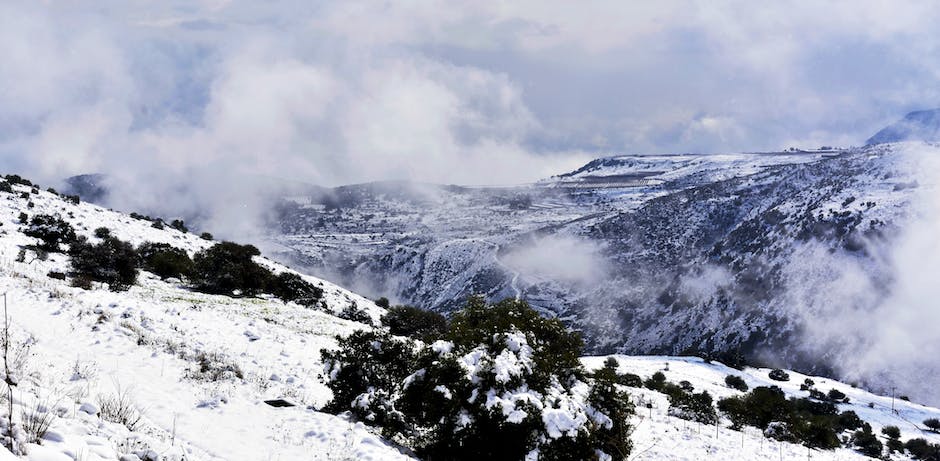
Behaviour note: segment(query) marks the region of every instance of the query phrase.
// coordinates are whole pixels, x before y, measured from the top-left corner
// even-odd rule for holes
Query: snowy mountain
[[[495,299],[518,297],[582,330],[593,353],[672,354],[691,351],[734,360],[759,361],[871,379],[847,366],[858,348],[832,335],[810,335],[815,317],[844,321],[850,309],[872,313],[893,291],[894,269],[886,260],[916,212],[911,206],[936,183],[931,169],[917,166],[936,152],[934,147],[917,144],[889,144],[852,149],[716,155],[623,156],[594,160],[580,169],[528,186],[505,188],[474,188],[400,183],[347,186],[333,190],[335,201],[282,201],[270,250],[279,258],[369,294],[444,311],[457,307],[473,292]],[[866,287],[863,300],[854,300],[860,293],[843,293],[832,283],[850,272]],[[929,395],[932,371],[902,384],[909,393]]]
[[[919,141],[936,142],[940,141],[940,109],[909,112],[903,119],[881,130],[866,141],[867,145],[908,141]]]
[[[17,352],[13,408],[17,444],[30,460],[107,460],[412,459],[366,425],[317,411],[329,398],[319,350],[336,346],[335,336],[373,327],[336,317],[352,305],[366,310],[373,322],[383,311],[367,299],[319,279],[302,276],[324,290],[321,304],[313,308],[283,302],[271,296],[235,297],[197,293],[176,280],[142,272],[137,283],[125,292],[113,292],[97,282],[86,291],[52,275],[67,272],[68,256],[55,252],[45,255],[31,248],[37,240],[24,234],[23,216],[58,214],[80,234],[94,241],[105,226],[114,236],[137,245],[146,242],[167,243],[193,254],[214,244],[203,238],[85,203],[78,204],[50,192],[15,183],[10,193],[0,191],[0,289],[5,293],[11,326],[11,348]],[[726,459],[867,459],[853,449],[811,450],[798,444],[768,439],[754,429],[733,429],[725,417],[715,426],[703,427],[675,416],[664,394],[643,388],[624,386],[639,410],[632,419],[634,459],[696,460],[709,455]],[[768,379],[768,369],[747,368],[742,371],[694,358],[615,356],[621,372],[636,374],[645,379],[660,371],[671,382],[683,381],[718,398],[741,395],[723,384],[727,375],[741,376],[750,387],[779,385],[788,396],[805,397],[808,393],[798,388],[807,376],[791,372],[788,383]],[[902,441],[919,438],[938,444],[940,436],[925,430],[921,421],[940,416],[940,410],[875,395],[826,378],[812,377],[820,390],[838,389],[851,399],[839,405],[839,411],[855,411],[885,441],[879,430],[888,425],[900,427]],[[32,441],[24,423],[38,417],[50,425],[43,435]],[[291,272],[288,268],[259,256],[256,262],[276,272]],[[589,370],[600,367],[606,357],[586,357],[581,360]],[[1,448],[0,459],[19,459]],[[895,453],[892,459],[911,459],[909,454]],[[451,191],[474,197],[474,191]],[[544,197],[560,197],[549,191]]]

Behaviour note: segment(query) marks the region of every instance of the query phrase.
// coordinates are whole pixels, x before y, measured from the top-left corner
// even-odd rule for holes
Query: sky
[[[330,186],[376,180],[401,179],[460,184],[517,184],[573,169],[591,158],[618,154],[759,151],[798,147],[858,145],[877,130],[911,110],[940,107],[940,33],[940,4],[934,2],[815,1],[758,3],[747,1],[577,2],[559,1],[470,2],[294,1],[244,2],[223,0],[111,1],[0,1],[0,166],[46,183],[77,174],[102,171],[132,184],[162,183],[154,197],[200,182],[212,189],[232,187],[232,178],[264,176]]]

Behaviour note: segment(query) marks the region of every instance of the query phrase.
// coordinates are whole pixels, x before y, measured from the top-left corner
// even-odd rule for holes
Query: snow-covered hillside
[[[331,396],[323,381],[319,349],[335,346],[335,336],[370,327],[333,316],[354,303],[377,319],[382,311],[369,300],[324,281],[305,277],[325,290],[323,308],[310,309],[269,297],[237,298],[196,293],[174,281],[164,281],[143,271],[136,285],[125,292],[110,292],[100,285],[86,291],[48,276],[51,271],[67,271],[67,256],[53,253],[44,261],[28,250],[19,262],[21,250],[36,240],[23,234],[19,214],[59,214],[81,234],[91,238],[95,229],[106,226],[119,238],[138,244],[148,241],[169,243],[193,253],[213,243],[170,228],[154,229],[150,223],[88,204],[72,204],[54,194],[15,184],[13,193],[0,193],[0,292],[6,293],[14,351],[27,350],[14,391],[14,421],[21,421],[24,415],[46,415],[52,425],[39,443],[27,443],[24,431],[14,431],[30,460],[295,460],[380,460],[411,459],[365,426],[317,411]],[[626,388],[640,409],[633,419],[634,452],[629,459],[804,459],[808,450],[798,444],[771,442],[752,430],[733,431],[724,420],[716,427],[703,428],[668,415],[665,395],[644,389]],[[736,394],[722,384],[726,374],[741,374],[751,386],[778,384],[790,395],[801,395],[797,387],[804,377],[792,372],[790,383],[769,382],[764,369],[740,371],[697,359],[616,356],[621,370],[647,377],[662,369],[670,381],[686,380],[717,397]],[[897,400],[898,415],[890,413],[890,400],[822,378],[814,378],[821,389],[838,388],[852,399],[848,406],[874,426],[899,425],[905,439],[917,436],[938,442],[939,437],[921,432],[916,424],[924,418],[940,416],[940,411]],[[140,422],[124,424],[105,421],[115,398],[141,414]],[[848,460],[864,458],[847,448],[833,451],[809,451],[812,459]],[[258,261],[277,272],[291,269],[259,257]],[[583,358],[586,367],[597,368],[606,357]],[[277,408],[264,402],[279,398],[295,406]],[[17,458],[0,448],[0,460]]]
[[[306,278],[324,288],[325,310],[314,310],[268,298],[234,298],[196,293],[143,272],[130,291],[116,293],[99,286],[88,292],[47,276],[49,271],[66,271],[67,256],[52,253],[45,262],[28,253],[24,262],[15,261],[22,247],[36,240],[21,234],[18,214],[59,214],[87,237],[98,227],[108,227],[116,237],[138,244],[147,241],[169,243],[192,253],[213,243],[172,229],[155,230],[150,223],[88,204],[73,205],[46,191],[28,195],[29,187],[15,186],[16,194],[0,193],[0,292],[6,293],[15,344],[30,344],[20,383],[14,390],[16,416],[44,407],[56,414],[43,442],[26,446],[29,460],[108,460],[131,454],[163,460],[406,459],[363,428],[315,410],[329,398],[329,391],[320,381],[319,349],[333,345],[335,335],[366,327],[331,315],[354,303],[378,316],[380,310],[370,301],[319,279]],[[143,416],[135,431],[97,417],[101,396],[125,396]],[[239,371],[215,377],[204,376],[204,368],[224,365]],[[263,401],[281,398],[297,406],[276,409]],[[278,271],[289,269],[264,259],[261,263]]]
[[[634,451],[630,460],[696,460],[709,459],[732,460],[860,460],[871,459],[849,449],[824,450],[810,449],[803,446],[767,439],[758,429],[746,427],[741,431],[729,429],[727,420],[722,419],[718,426],[707,426],[670,416],[668,411],[669,403],[666,395],[643,388],[627,388],[638,405],[633,435]],[[808,392],[800,390],[800,386],[808,377],[815,382],[815,387],[822,390],[837,389],[849,397],[849,403],[838,405],[840,411],[855,411],[862,420],[871,424],[873,430],[884,442],[888,438],[881,436],[881,428],[896,425],[901,431],[901,440],[923,438],[935,443],[940,442],[940,434],[928,431],[922,424],[923,419],[940,417],[940,410],[899,399],[875,395],[843,383],[822,377],[805,375],[789,371],[789,380],[785,382],[772,380],[768,377],[769,369],[759,368],[734,369],[715,362],[708,363],[698,358],[654,356],[611,356],[617,359],[620,371],[634,373],[645,379],[660,371],[672,382],[689,381],[697,392],[706,391],[717,399],[742,394],[724,384],[727,375],[741,376],[751,389],[760,386],[779,386],[788,397],[807,397]],[[587,369],[599,369],[608,356],[581,358]],[[890,459],[909,459],[904,454],[894,453]]]
[[[912,141],[940,142],[940,109],[910,112],[902,119],[882,129],[866,141],[867,145]]]
[[[838,334],[810,329],[819,316],[836,325],[855,325],[847,319],[871,317],[898,290],[894,253],[921,211],[916,208],[937,184],[937,175],[921,161],[937,157],[937,146],[921,143],[895,143],[856,148],[711,155],[618,156],[594,160],[578,170],[525,187],[481,188],[376,183],[337,188],[329,201],[288,202],[277,208],[276,231],[269,236],[275,256],[372,296],[446,312],[459,307],[469,294],[483,294],[494,300],[515,296],[583,331],[591,353],[660,354],[694,353],[768,361],[805,371],[846,373],[888,389],[893,384],[851,369],[865,343],[863,330]],[[893,383],[911,395],[931,396],[930,372],[921,364],[904,374],[918,377]]]

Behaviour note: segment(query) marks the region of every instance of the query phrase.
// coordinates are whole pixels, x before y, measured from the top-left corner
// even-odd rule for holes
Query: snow
[[[234,298],[196,293],[181,287],[178,281],[163,281],[145,272],[128,292],[112,293],[99,286],[87,292],[46,276],[47,272],[67,270],[67,257],[54,253],[46,260],[15,261],[22,246],[35,241],[21,234],[17,214],[58,213],[85,236],[98,227],[110,227],[114,235],[137,244],[147,241],[171,243],[192,253],[213,244],[173,229],[156,230],[150,224],[88,204],[71,205],[45,191],[30,197],[35,206],[29,210],[18,195],[0,194],[0,293],[6,293],[14,342],[31,344],[29,357],[14,394],[15,414],[44,405],[57,415],[41,444],[26,444],[26,460],[136,460],[158,453],[163,460],[221,460],[324,459],[412,460],[365,425],[315,410],[330,399],[319,350],[336,346],[335,336],[370,327],[331,316],[354,302],[376,318],[383,312],[370,301],[323,280],[305,276],[307,280],[324,288],[324,309],[309,309],[269,297]],[[749,460],[810,459],[841,460],[868,459],[850,450],[818,451],[766,439],[756,430],[732,431],[725,420],[718,427],[703,427],[668,415],[666,396],[644,389],[625,388],[637,404],[638,414],[632,419],[634,450],[631,460]],[[615,356],[622,371],[646,377],[662,370],[670,381],[687,380],[718,398],[739,394],[723,384],[727,374],[740,375],[750,386],[777,385],[790,396],[806,396],[799,388],[806,376],[791,371],[788,383],[768,380],[767,369],[738,370],[692,358]],[[567,391],[556,383],[544,396],[523,387],[486,393],[486,404],[518,422],[526,417],[522,401],[542,409],[543,421],[553,438],[572,433],[590,421],[604,425],[611,423],[584,403],[588,384],[578,381]],[[885,425],[899,426],[904,440],[919,436],[940,444],[940,435],[923,431],[921,420],[940,416],[940,410],[872,394],[826,378],[812,377],[818,390],[838,389],[851,399],[839,409],[853,410],[879,433]],[[531,367],[531,349],[524,334],[516,332],[501,337],[505,347],[492,357],[482,348],[457,358],[469,378],[479,383],[482,373],[492,373],[497,382],[508,383]],[[135,430],[101,419],[100,396],[128,395],[142,414],[142,423]],[[242,376],[213,381],[198,377],[200,357],[217,364],[237,366]],[[453,344],[439,340],[430,346],[437,354],[452,354]],[[273,408],[262,401],[281,398],[298,404],[292,408]],[[599,368],[607,357],[584,357],[585,366]],[[277,271],[290,269],[260,257],[257,261]],[[0,461],[21,459],[0,448]],[[452,391],[440,385],[434,389],[449,399]],[[471,416],[464,414],[461,423],[470,424]]]
[[[668,400],[665,395],[646,389],[623,387],[636,403],[637,414],[633,421],[634,431],[631,437],[634,447],[630,460],[698,460],[702,459],[747,460],[809,459],[816,460],[872,460],[846,447],[829,451],[809,449],[801,445],[779,442],[765,438],[759,429],[746,427],[740,431],[730,429],[730,423],[723,419],[718,426],[704,426],[668,415]],[[696,392],[707,391],[716,399],[743,394],[724,385],[724,378],[730,374],[743,378],[751,389],[760,386],[779,386],[788,396],[805,397],[809,394],[798,389],[807,377],[815,381],[815,388],[827,392],[831,387],[843,392],[850,398],[850,403],[837,405],[840,411],[854,410],[861,419],[871,424],[874,432],[883,442],[887,440],[881,433],[881,428],[891,425],[901,428],[901,441],[913,438],[923,438],[933,443],[940,443],[940,434],[925,431],[920,421],[933,417],[940,417],[940,410],[896,399],[892,413],[892,397],[880,396],[825,377],[809,376],[788,370],[791,380],[784,382],[771,380],[768,376],[770,369],[760,368],[733,369],[717,362],[707,362],[694,357],[640,356],[614,355],[620,371],[634,373],[645,379],[661,371],[670,382],[690,381]],[[582,363],[589,369],[600,369],[608,356],[582,357]],[[909,459],[895,454],[893,459]]]
[[[331,398],[321,376],[320,348],[335,347],[334,336],[369,326],[343,320],[331,315],[354,303],[377,318],[383,311],[367,299],[314,277],[303,277],[324,289],[324,310],[310,309],[271,298],[232,298],[196,293],[142,272],[138,284],[126,292],[113,293],[100,286],[87,292],[46,276],[49,271],[66,271],[67,257],[53,253],[44,261],[27,256],[25,263],[15,261],[21,247],[35,241],[19,232],[18,214],[58,214],[72,224],[78,234],[90,236],[97,227],[110,227],[114,236],[138,245],[144,241],[165,242],[193,253],[213,243],[169,228],[157,230],[148,223],[86,203],[72,205],[47,192],[30,195],[31,209],[18,195],[0,194],[0,293],[6,293],[14,337],[35,339],[21,385],[15,391],[19,414],[47,395],[64,407],[41,445],[27,445],[28,460],[83,459],[88,461],[143,458],[151,449],[166,460],[203,460],[332,459],[340,446],[344,455],[358,459],[411,459],[364,427],[315,410]],[[98,396],[127,393],[143,416],[141,427],[134,431],[99,418]],[[238,367],[244,377],[214,381],[190,377],[201,353]],[[298,403],[294,408],[273,408],[262,401],[282,397]],[[255,260],[277,272],[290,269],[263,258]],[[30,189],[14,186],[18,193]],[[273,374],[284,379],[270,381]]]

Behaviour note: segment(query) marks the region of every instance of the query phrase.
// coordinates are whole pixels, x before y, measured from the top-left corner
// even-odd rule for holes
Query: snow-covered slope
[[[730,429],[729,421],[722,419],[718,426],[707,426],[670,416],[668,412],[669,404],[666,395],[643,388],[626,388],[637,405],[633,436],[634,450],[630,460],[695,460],[710,459],[733,460],[868,460],[872,459],[846,448],[826,451],[768,439],[757,429],[746,427],[740,431]],[[940,434],[928,431],[922,424],[923,419],[940,417],[940,410],[899,399],[876,395],[827,378],[789,372],[789,381],[784,382],[768,379],[769,369],[759,368],[734,369],[715,362],[707,363],[698,358],[655,356],[613,356],[618,362],[620,371],[637,374],[645,379],[661,371],[669,382],[689,381],[697,392],[706,391],[717,400],[743,394],[724,385],[727,375],[741,376],[751,389],[760,386],[779,386],[788,397],[806,398],[809,392],[799,390],[806,377],[814,380],[816,388],[825,392],[832,388],[842,392],[849,398],[849,403],[838,405],[839,411],[855,411],[862,420],[871,424],[873,431],[883,442],[888,439],[880,434],[884,426],[895,426],[900,429],[902,442],[914,438],[923,438],[933,443],[940,443]],[[582,357],[583,362],[588,369],[600,369],[607,357]],[[909,459],[904,455],[895,453],[890,459]]]
[[[47,276],[48,272],[66,270],[66,256],[52,253],[47,260],[35,259],[31,251],[18,263],[21,249],[35,240],[22,234],[19,214],[57,213],[88,237],[99,227],[108,227],[116,237],[133,242],[166,242],[193,253],[213,243],[172,229],[154,229],[150,223],[88,204],[73,205],[50,193],[15,185],[16,194],[0,193],[0,292],[6,293],[14,347],[29,346],[29,353],[14,392],[14,420],[38,409],[53,413],[51,428],[40,443],[24,444],[27,460],[295,460],[381,460],[410,459],[366,427],[317,410],[331,395],[323,382],[319,349],[335,346],[334,336],[369,326],[340,319],[332,315],[354,303],[377,317],[382,311],[365,298],[318,279],[305,277],[325,290],[323,309],[311,309],[269,298],[234,298],[197,293],[142,272],[137,285],[119,294],[98,286],[86,291]],[[703,428],[668,415],[665,395],[643,389],[625,388],[641,408],[633,420],[634,460],[761,459],[804,459],[808,452],[803,446],[768,441],[752,430],[732,431],[725,420],[717,427]],[[797,387],[804,377],[792,372],[790,384],[768,381],[765,369],[739,371],[697,359],[616,356],[622,370],[646,377],[663,368],[669,381],[685,380],[719,398],[736,393],[722,385],[725,374],[742,374],[751,386],[779,384],[791,395],[801,395]],[[916,422],[940,415],[940,411],[906,402],[896,401],[897,414],[890,413],[890,400],[823,378],[814,378],[821,389],[838,388],[851,397],[849,407],[877,428],[889,424],[901,426],[904,439],[916,436],[940,442],[936,435],[921,433]],[[143,416],[133,429],[100,418],[101,396],[124,396]],[[865,459],[851,450],[810,451],[812,459],[838,460]],[[276,409],[263,401],[282,398],[296,406]],[[588,369],[598,367],[606,357],[583,358]],[[259,257],[259,262],[277,271],[291,269]],[[226,368],[232,372],[210,377],[212,369]],[[1,448],[0,459],[18,459]]]
[[[142,221],[89,204],[73,205],[46,191],[19,198],[30,189],[16,185],[17,194],[0,193],[0,292],[5,293],[16,344],[31,343],[21,382],[14,390],[15,418],[36,408],[36,401],[55,412],[51,429],[40,445],[27,445],[28,459],[43,460],[78,459],[90,461],[153,451],[160,460],[407,459],[363,428],[315,410],[331,395],[320,379],[319,349],[333,345],[335,335],[366,327],[330,315],[354,303],[378,316],[381,311],[370,301],[322,280],[306,278],[324,288],[325,310],[314,310],[268,298],[233,298],[195,293],[142,272],[138,284],[126,292],[114,293],[100,287],[86,291],[46,276],[47,272],[66,270],[66,256],[52,253],[46,261],[34,259],[30,252],[23,263],[16,260],[22,246],[36,241],[19,232],[18,214],[56,213],[70,222],[80,234],[89,235],[98,227],[108,227],[116,237],[138,244],[147,241],[169,243],[193,252],[213,243],[172,229],[158,230]],[[125,394],[144,417],[135,432],[95,416],[99,397]],[[237,368],[241,377],[226,376],[211,380],[201,371],[217,364]],[[269,399],[285,399],[297,406],[277,409],[263,402]],[[259,262],[277,271],[289,269],[265,259]]]
[[[904,118],[882,129],[866,141],[867,145],[887,143],[914,141],[940,142],[940,109],[909,112]]]

